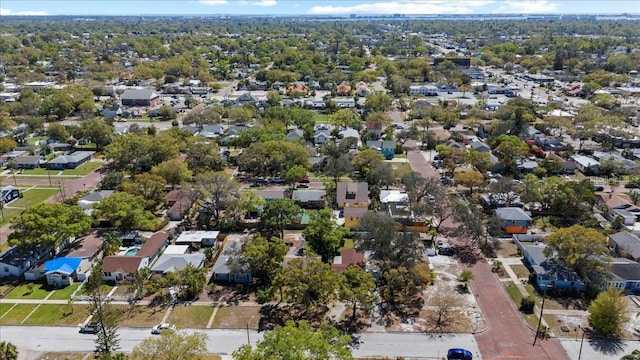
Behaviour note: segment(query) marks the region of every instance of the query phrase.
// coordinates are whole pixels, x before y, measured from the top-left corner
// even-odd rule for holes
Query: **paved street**
[[[361,357],[387,356],[395,358],[397,356],[426,359],[441,359],[449,348],[456,346],[467,348],[474,353],[474,359],[483,359],[479,354],[477,345],[472,335],[454,335],[432,336],[416,333],[363,333],[358,340],[358,344],[354,350],[354,356]],[[95,335],[85,334],[79,334],[79,327],[45,327],[23,326],[0,326],[0,336],[4,341],[8,341],[16,345],[20,349],[45,352],[52,348],[59,352],[72,351],[80,351],[89,352],[93,351]],[[196,329],[208,334],[207,348],[209,352],[220,354],[230,354],[236,349],[247,342],[247,331],[243,329],[237,330],[228,330],[212,329],[206,330]],[[149,328],[120,328],[121,350],[129,353],[134,346],[145,338],[152,336]],[[253,345],[263,337],[263,333],[251,330],[248,332],[250,341]],[[196,331],[194,328],[186,331]]]

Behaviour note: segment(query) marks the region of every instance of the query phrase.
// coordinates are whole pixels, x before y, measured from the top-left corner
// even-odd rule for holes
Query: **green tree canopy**
[[[84,213],[82,209],[76,205],[71,206],[59,203],[41,203],[27,208],[20,216],[15,218],[11,227],[15,231],[9,237],[11,243],[29,249],[39,245],[51,248],[57,246],[64,240],[70,237],[75,237],[85,232],[90,229],[92,223],[90,217]]]
[[[586,228],[580,225],[574,225],[567,228],[561,228],[545,238],[546,247],[544,250],[545,256],[555,256],[580,275],[584,277],[588,277],[593,281],[601,280],[601,275],[604,271],[604,263],[609,253],[607,245],[607,238],[595,229],[591,228]]]
[[[620,290],[613,288],[608,289],[599,293],[595,300],[593,300],[589,306],[589,325],[598,333],[607,336],[621,336],[624,332],[624,328],[629,319],[627,300]]]
[[[281,267],[281,264],[288,250],[288,247],[283,240],[275,237],[268,239],[257,235],[244,247],[243,255],[245,259],[250,265],[253,277],[265,284],[270,284],[272,280]]]
[[[282,240],[284,237],[284,232],[285,226],[293,223],[302,213],[302,209],[290,199],[276,199],[269,202],[264,206],[263,211],[260,217],[260,223],[259,227],[262,233],[272,235],[278,235]]]
[[[188,333],[184,331],[163,331],[160,335],[146,338],[140,343],[134,347],[130,359],[135,360],[195,360],[204,359],[207,354],[207,350],[206,341],[208,336],[202,332],[198,332]]]
[[[110,222],[112,226],[117,228],[122,231],[136,229],[155,230],[157,220],[153,213],[145,209],[146,201],[142,196],[135,196],[125,192],[115,192],[94,205],[93,217],[97,219],[104,219]]]
[[[344,237],[350,232],[345,226],[338,226],[334,220],[334,216],[332,210],[327,207],[316,212],[312,213],[309,223],[303,231],[303,235],[307,245],[317,254],[321,256],[323,262],[328,262],[332,261],[334,256],[338,254],[338,251],[344,242]]]
[[[302,305],[307,310],[316,305],[327,303],[334,299],[338,288],[338,276],[336,272],[332,270],[331,266],[316,259],[293,259],[287,263],[287,266],[274,277],[273,285],[279,289],[284,301],[287,301]]]
[[[263,340],[258,343],[254,350],[250,345],[244,345],[233,353],[234,360],[243,360],[297,359],[320,360],[332,359],[339,360],[349,360],[353,359],[350,346],[352,340],[350,336],[341,334],[339,330],[328,324],[324,323],[317,329],[313,329],[305,320],[297,323],[288,320],[285,325],[266,333]]]

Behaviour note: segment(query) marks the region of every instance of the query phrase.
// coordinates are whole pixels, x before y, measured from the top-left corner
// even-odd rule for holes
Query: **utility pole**
[[[544,289],[543,293],[543,297],[541,307],[539,320],[537,328],[535,335],[534,341],[532,346],[535,346],[540,332],[541,322],[542,324],[543,311],[546,297],[546,293],[549,286],[548,284]]]
[[[249,324],[253,319],[254,319],[255,315],[248,320],[246,325],[247,337],[247,345],[251,346],[250,341]]]

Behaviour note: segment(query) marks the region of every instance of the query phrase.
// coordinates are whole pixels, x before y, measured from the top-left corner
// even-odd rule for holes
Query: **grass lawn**
[[[93,358],[93,353],[71,352],[66,353],[60,352],[53,352],[49,353],[45,353],[36,360],[83,360],[88,356],[89,359]]]
[[[398,163],[394,162],[390,164],[392,164],[393,168],[395,171],[396,178],[401,178],[408,174],[412,172],[412,169],[409,163]]]
[[[315,124],[330,124],[331,122],[331,120],[328,114],[325,114],[315,113],[313,119]]]
[[[83,176],[88,174],[94,171],[103,165],[99,162],[88,162],[79,166],[75,169],[70,169],[64,170],[62,174],[65,175],[74,175]]]
[[[518,278],[526,278],[528,279],[530,273],[526,266],[524,265],[509,265],[510,267],[514,272]]]
[[[354,240],[352,239],[345,239],[344,244],[339,250],[340,251],[342,251],[346,249],[351,249],[355,247]]]
[[[102,291],[104,291],[105,293],[109,293],[114,286],[113,286],[106,284],[102,284],[101,286],[100,284]],[[85,292],[85,288],[83,287],[78,291],[77,295],[89,295]]]
[[[80,285],[79,282],[61,289],[55,290],[55,291],[49,298],[49,299],[54,300],[69,300],[71,295]]]
[[[519,307],[523,298],[523,297],[516,285],[512,283],[509,284],[505,286],[505,287],[509,295],[517,307]]]
[[[38,204],[50,198],[56,194],[60,190],[57,188],[49,188],[47,189],[31,189],[23,192],[23,197],[22,197],[6,206],[13,207],[22,208],[26,208],[33,205]],[[4,210],[10,210],[9,208]]]
[[[534,331],[538,328],[537,327],[539,319],[537,315],[535,314],[523,314],[523,316],[525,320]]]
[[[214,308],[210,306],[175,306],[172,310],[168,318],[167,322],[174,324],[179,328],[206,328],[208,322],[213,312]]]
[[[23,323],[26,325],[48,325],[71,326],[75,326],[85,321],[89,314],[89,306],[76,304],[72,306],[64,304],[43,304]],[[73,312],[70,311],[73,307]]]
[[[146,327],[150,328],[160,323],[165,315],[167,308],[159,307],[137,306],[135,308],[131,313],[129,310],[129,306],[121,305],[113,305],[122,312],[122,316],[120,318],[120,325],[124,327],[130,326],[131,327]]]
[[[35,136],[30,138],[26,141],[30,144],[34,145],[40,141],[42,140],[46,140],[50,137],[46,136]]]
[[[247,327],[247,323],[250,329],[258,329],[260,318],[260,306],[233,306],[229,307],[223,307],[219,308],[211,328],[238,329],[243,329]]]
[[[20,175],[42,175],[47,176],[49,171],[48,169],[44,168],[37,168],[33,169],[23,169],[21,173],[18,174]],[[59,171],[57,170],[51,170],[50,172],[51,176],[52,176],[56,175]]]
[[[23,283],[15,288],[9,293],[7,294],[6,299],[44,299],[50,292],[45,288],[45,284],[38,283]],[[29,284],[33,285],[31,291],[28,288]]]
[[[1,317],[15,305],[13,304],[5,303],[1,303],[0,306],[0,317]]]
[[[33,304],[17,304],[12,310],[6,313],[2,319],[0,319],[0,325],[19,325],[25,318],[28,315],[35,309],[37,305]]]

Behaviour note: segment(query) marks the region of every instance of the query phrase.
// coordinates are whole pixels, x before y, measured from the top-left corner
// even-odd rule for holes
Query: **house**
[[[338,108],[355,108],[356,106],[356,101],[352,98],[334,98],[333,100]]]
[[[23,169],[34,169],[39,167],[44,162],[44,158],[40,156],[20,156],[13,159],[10,163],[12,168]]]
[[[155,259],[169,243],[169,234],[163,231],[159,231],[151,235],[151,237],[145,241],[138,251],[137,256],[147,257],[149,259],[149,263],[153,262]]]
[[[174,271],[178,271],[183,269],[190,265],[196,268],[202,268],[204,264],[205,255],[201,253],[193,253],[189,254],[162,254],[155,263],[151,269],[152,274],[159,274],[163,275]]]
[[[251,283],[253,279],[251,271],[248,267],[243,267],[233,266],[232,261],[232,255],[222,254],[217,259],[213,267],[213,281],[220,281],[232,283]]]
[[[324,190],[294,190],[292,193],[292,200],[299,206],[303,208],[310,209],[320,209],[324,207],[325,203],[324,197],[326,193]]]
[[[336,200],[339,208],[353,207],[368,208],[370,202],[368,190],[368,184],[365,182],[338,182],[336,189]]]
[[[167,205],[170,206],[169,210],[167,211],[167,215],[170,221],[181,221],[191,208],[194,202],[194,201],[186,192],[181,189],[176,189],[171,191],[165,195],[165,200],[167,201]]]
[[[285,197],[285,191],[284,189],[278,190],[275,189],[271,190],[258,190],[254,192],[257,196],[262,198],[266,200],[267,202],[272,201],[278,199],[284,199]]]
[[[532,219],[529,214],[519,207],[502,207],[494,210],[494,214],[501,222],[501,227],[505,232],[507,234],[526,234],[528,231],[528,227],[531,223]]]
[[[575,163],[577,169],[581,172],[586,175],[597,175],[599,172],[600,162],[590,157],[582,155],[574,155],[570,157]]]
[[[42,259],[50,253],[42,247],[38,247],[37,249],[29,250],[14,246],[0,254],[0,278],[7,277],[18,277],[22,275]]]
[[[220,231],[183,231],[175,241],[175,244],[180,245],[187,245],[205,247],[215,246],[219,236],[220,236]]]
[[[342,84],[337,85],[336,90],[336,94],[340,96],[347,96],[351,95],[352,88],[348,83],[344,82],[340,83]]]
[[[353,139],[358,140],[360,136],[358,130],[351,128],[347,128],[342,130],[339,132],[339,137],[343,139]]]
[[[103,268],[102,279],[105,281],[113,281],[117,283],[125,279],[130,280],[135,272],[149,265],[148,258],[140,256],[129,256],[117,255],[115,256],[108,256],[103,259]]]
[[[304,84],[300,83],[296,83],[287,87],[286,93],[290,96],[297,97],[304,96],[308,94],[308,87]]]
[[[123,106],[136,106],[153,107],[159,104],[160,97],[155,91],[146,89],[126,89],[121,96],[121,102]]]
[[[476,151],[481,152],[487,152],[487,153],[491,151],[490,147],[482,141],[474,140],[469,144],[470,148]]]
[[[187,254],[189,251],[189,245],[168,245],[165,249],[163,253],[164,254]]]
[[[181,130],[188,131],[192,135],[194,136],[200,132],[200,128],[198,126],[192,125],[186,125],[182,127]]]
[[[392,140],[371,140],[366,142],[367,147],[375,150],[380,151],[386,160],[392,160],[395,156],[396,142]]]
[[[322,171],[322,170],[325,166],[326,162],[326,158],[322,156],[317,156],[319,157],[311,157],[309,158],[309,162],[311,166],[311,171],[315,172],[317,173]]]
[[[636,294],[640,293],[640,263],[626,258],[613,258],[608,264],[608,269],[609,279],[605,287],[613,287],[627,294]]]
[[[304,131],[301,129],[296,129],[298,128],[290,130],[287,134],[286,137],[288,140],[295,140],[304,138]]]
[[[222,126],[218,125],[204,125],[198,133],[198,135],[202,136],[208,139],[210,139],[218,137],[224,134],[224,130]]]
[[[98,232],[93,231],[86,235],[75,239],[59,254],[62,256],[82,259],[84,263],[81,263],[81,273],[83,274],[87,272],[95,261],[99,258],[102,253],[102,247],[104,239]],[[83,275],[79,279],[80,281],[84,280]]]
[[[359,222],[362,217],[368,213],[368,209],[360,207],[345,207],[344,210],[344,225],[352,230],[356,230],[359,226]]]
[[[93,206],[112,194],[114,193],[114,190],[95,190],[85,195],[78,200],[78,205],[82,208],[84,212],[90,215],[93,209]]]
[[[520,239],[517,234],[513,238],[516,245],[523,255],[525,263],[529,268],[534,276],[534,283],[540,289],[547,289],[550,287],[558,289],[569,289],[584,290],[586,287],[583,281],[576,273],[563,263],[555,258],[548,258],[544,253],[545,246],[538,244],[526,245]]]
[[[59,257],[45,262],[43,268],[45,277],[48,285],[56,288],[60,288],[68,286],[72,284],[74,280],[79,281],[76,275],[79,270],[82,259],[70,257]]]
[[[355,92],[358,97],[365,97],[371,94],[371,91],[366,83],[361,81],[356,84],[356,88]]]
[[[433,85],[413,85],[409,87],[409,94],[412,95],[435,96],[438,96],[439,92],[437,87]]]
[[[575,162],[571,160],[566,160],[559,156],[553,153],[549,153],[547,157],[552,160],[556,160],[560,163],[561,167],[560,169],[551,171],[552,174],[575,174],[576,166]]]
[[[383,124],[381,123],[374,122],[368,121],[370,122],[367,122],[365,127],[368,133],[373,134],[376,139],[380,138],[383,132]]]
[[[94,151],[78,151],[67,155],[63,155],[59,156],[52,160],[47,163],[48,168],[51,169],[57,170],[74,169],[86,162],[92,159],[95,153]]]
[[[392,204],[409,204],[409,198],[408,194],[399,190],[381,190],[379,199],[381,204],[385,205]]]
[[[635,234],[626,231],[622,231],[617,233],[609,235],[608,238],[608,243],[609,245],[615,253],[621,255],[619,256],[627,257],[635,261],[640,262],[640,238]]]
[[[314,127],[314,144],[319,145],[321,145],[327,143],[332,137],[330,134],[330,129],[329,125],[323,124],[319,124]]]
[[[21,194],[19,188],[12,186],[6,186],[2,188],[0,188],[0,203],[5,205],[21,197]]]
[[[342,272],[350,266],[359,267],[365,269],[366,264],[365,253],[359,252],[353,248],[349,249],[345,249],[340,252],[340,255],[334,257],[332,265],[332,269],[337,272]]]
[[[249,92],[245,92],[245,93],[239,96],[235,101],[236,104],[241,105],[248,104],[255,105],[259,100]]]

